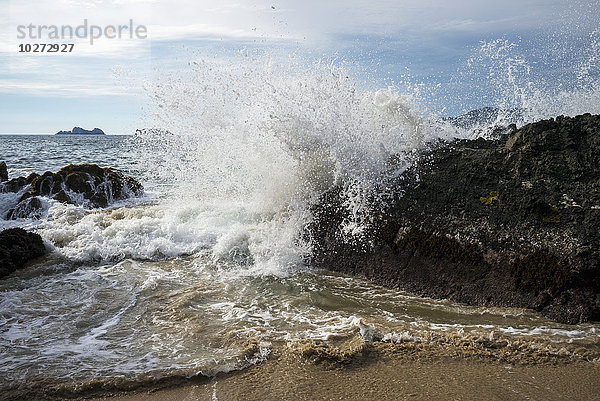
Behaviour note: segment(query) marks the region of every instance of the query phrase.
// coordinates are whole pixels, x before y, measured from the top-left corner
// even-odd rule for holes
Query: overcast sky
[[[600,21],[600,1],[515,0],[495,1],[473,0],[440,1],[424,0],[391,1],[321,0],[288,1],[100,0],[0,0],[0,133],[51,133],[77,125],[87,128],[100,127],[111,133],[131,133],[140,126],[147,97],[142,88],[144,82],[157,79],[157,72],[185,68],[191,57],[231,57],[231,50],[248,49],[283,55],[292,52],[308,59],[340,57],[356,64],[357,79],[371,80],[364,84],[375,89],[408,76],[412,84],[435,88],[437,93],[424,100],[438,113],[454,114],[494,102],[485,75],[490,72],[481,56],[482,41],[512,45],[510,57],[526,59],[533,76],[553,76],[553,82],[568,86],[571,72],[581,65]],[[144,39],[99,39],[91,46],[88,39],[62,40],[17,39],[18,25],[81,25],[85,19],[97,26],[129,24],[129,20],[147,27],[148,37]],[[18,54],[19,43],[75,43],[74,52],[63,54]],[[377,73],[361,74],[371,69]]]

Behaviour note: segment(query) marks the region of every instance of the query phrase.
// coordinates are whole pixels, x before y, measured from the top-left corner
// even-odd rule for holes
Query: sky
[[[590,67],[588,62],[594,63],[594,41],[600,27],[600,1],[516,0],[495,1],[477,0],[434,1],[430,0],[360,1],[354,0],[302,1],[280,0],[263,1],[163,0],[0,0],[0,133],[52,133],[78,126],[90,129],[98,126],[108,133],[132,133],[144,124],[145,109],[149,101],[148,83],[157,81],[167,72],[187,68],[188,62],[196,58],[234,59],[237,50],[285,55],[294,53],[308,60],[320,58],[342,60],[352,65],[358,79],[371,88],[385,87],[391,83],[401,83],[399,90],[413,91],[421,88],[423,101],[438,114],[457,114],[493,103],[506,94],[497,91],[494,72],[500,68],[525,68],[529,77],[563,88],[573,84],[575,72]],[[144,37],[98,38],[91,44],[89,38],[50,38],[46,29],[42,38],[19,37],[19,26],[81,26],[85,21],[100,28],[131,24],[145,27]],[[19,53],[19,46],[34,43],[75,44],[71,53]]]

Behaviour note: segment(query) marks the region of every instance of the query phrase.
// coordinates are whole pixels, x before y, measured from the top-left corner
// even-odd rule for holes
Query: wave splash
[[[147,110],[147,125],[155,128],[139,130],[128,144],[129,157],[135,160],[140,180],[158,191],[157,203],[140,213],[125,211],[126,217],[114,219],[113,213],[101,218],[86,216],[66,232],[55,225],[65,218],[70,219],[70,211],[58,206],[56,223],[48,222],[42,229],[61,244],[61,252],[71,258],[120,259],[127,257],[153,260],[195,253],[203,249],[211,249],[216,259],[234,262],[257,274],[282,274],[302,266],[311,252],[310,241],[302,237],[303,228],[311,221],[310,207],[322,193],[335,186],[343,188],[349,217],[342,230],[349,239],[360,238],[373,215],[388,197],[395,195],[387,179],[398,175],[411,164],[417,151],[435,141],[488,136],[494,127],[515,123],[519,125],[560,114],[574,115],[584,112],[600,112],[599,62],[593,51],[581,53],[569,88],[557,88],[550,78],[541,76],[518,45],[503,39],[482,43],[468,62],[465,74],[478,76],[488,89],[489,112],[467,116],[467,124],[459,124],[429,111],[424,90],[405,95],[392,87],[376,90],[364,89],[370,85],[355,78],[350,65],[324,60],[308,62],[295,55],[284,59],[272,54],[253,56],[243,53],[232,58],[191,61],[187,67],[148,84],[146,89],[151,103]],[[590,50],[599,47],[600,37],[594,32],[590,37]],[[86,238],[78,243],[61,240],[75,237]],[[123,238],[122,231],[131,233]]]
[[[409,155],[429,141],[457,134],[442,129],[438,121],[427,115],[416,99],[389,89],[370,91],[361,89],[343,66],[322,62],[303,66],[293,61],[282,64],[267,57],[238,65],[207,61],[192,62],[188,71],[162,80],[148,88],[153,103],[150,120],[162,129],[139,130],[132,142],[151,167],[153,177],[171,185],[162,203],[212,208],[217,221],[195,220],[194,224],[214,227],[218,232],[213,250],[216,256],[260,264],[271,272],[301,265],[310,252],[311,245],[299,235],[310,219],[310,206],[325,190],[340,184],[347,193],[353,218],[347,223],[347,232],[359,236],[362,224],[370,212],[367,199],[376,187],[381,189],[382,177],[397,175],[409,165]],[[408,155],[398,163],[398,154]]]

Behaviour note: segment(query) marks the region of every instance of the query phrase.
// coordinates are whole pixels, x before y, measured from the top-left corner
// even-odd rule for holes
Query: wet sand
[[[415,354],[383,345],[374,344],[361,351],[360,356],[354,356],[344,362],[308,357],[304,354],[283,349],[276,350],[267,361],[243,371],[220,375],[212,379],[192,379],[186,383],[175,387],[93,398],[94,401],[117,401],[234,400],[451,400],[600,400],[600,364],[582,361],[544,360],[537,363],[508,363],[489,358],[467,357],[423,350]]]

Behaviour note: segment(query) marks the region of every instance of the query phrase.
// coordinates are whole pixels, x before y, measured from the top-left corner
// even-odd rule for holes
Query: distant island
[[[93,130],[87,130],[80,127],[75,127],[70,131],[62,131],[62,130],[56,133],[56,135],[105,135],[105,134],[102,130],[98,128],[94,128]]]

